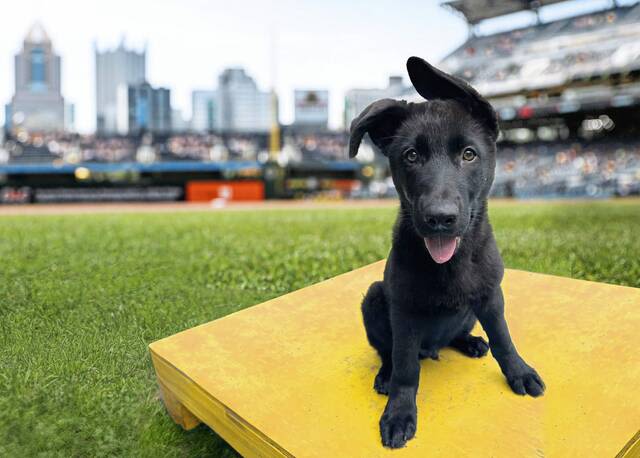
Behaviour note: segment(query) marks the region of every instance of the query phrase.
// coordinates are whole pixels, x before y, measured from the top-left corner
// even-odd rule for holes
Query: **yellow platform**
[[[359,307],[364,293],[371,282],[382,278],[383,262],[379,262],[155,342],[149,346],[166,406],[175,421],[189,429],[203,421],[244,456],[352,457],[405,456],[482,457],[592,457],[640,457],[640,290],[512,270],[506,272],[503,284],[508,319],[515,343],[523,357],[541,373],[548,387],[544,397],[536,399],[513,395],[492,356],[474,360],[448,349],[442,350],[440,361],[423,360],[418,400],[418,426],[416,438],[400,451],[382,448],[377,423],[387,400],[371,388],[380,362],[366,340]]]

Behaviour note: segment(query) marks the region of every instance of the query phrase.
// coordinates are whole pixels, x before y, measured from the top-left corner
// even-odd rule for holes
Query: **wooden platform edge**
[[[623,448],[616,456],[616,458],[640,458],[640,429],[634,436]]]
[[[195,428],[201,423],[199,419],[183,405],[162,381],[158,377],[158,382],[160,393],[160,398],[173,421],[187,431]]]
[[[204,423],[223,439],[244,457],[293,457],[293,455],[259,431],[217,399],[206,392],[185,374],[154,352],[152,343],[149,347],[155,372],[162,395],[163,402],[172,419],[186,430],[196,427],[200,422]]]

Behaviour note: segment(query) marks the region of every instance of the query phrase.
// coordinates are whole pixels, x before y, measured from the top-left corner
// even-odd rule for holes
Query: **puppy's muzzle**
[[[455,228],[459,218],[459,208],[452,202],[440,201],[423,207],[421,212],[425,227],[427,229],[432,233],[446,233],[451,231]]]
[[[414,215],[417,229],[424,239],[427,250],[429,254],[436,263],[442,264],[450,260],[458,249],[461,239],[459,233],[460,211],[457,205],[453,201],[438,199],[424,199],[420,199],[419,214]]]

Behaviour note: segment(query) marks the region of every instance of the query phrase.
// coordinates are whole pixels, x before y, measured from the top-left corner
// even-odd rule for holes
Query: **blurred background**
[[[4,105],[0,138],[0,203],[22,203],[160,201],[218,202],[273,199],[361,199],[396,197],[384,157],[365,141],[356,160],[347,160],[348,125],[368,103],[384,97],[421,101],[407,79],[403,64],[409,55],[419,55],[473,84],[495,106],[502,124],[494,196],[514,198],[601,197],[640,195],[640,5],[635,1],[486,0],[406,1],[400,9],[395,2],[279,2],[273,7],[251,0],[232,5],[222,2],[111,2],[107,5],[25,0],[16,6],[15,17],[0,29],[0,100]]]

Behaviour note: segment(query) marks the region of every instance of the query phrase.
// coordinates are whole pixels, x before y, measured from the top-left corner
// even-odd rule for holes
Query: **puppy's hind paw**
[[[456,339],[451,343],[451,347],[455,348],[465,355],[474,358],[479,358],[485,356],[489,349],[489,344],[481,337],[469,335]]]
[[[419,353],[419,357],[420,359],[424,359],[429,358],[433,360],[439,360],[439,351],[436,349],[420,349]]]

